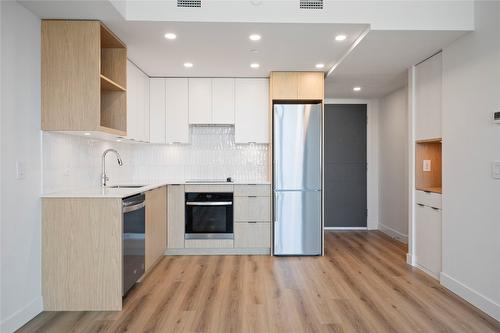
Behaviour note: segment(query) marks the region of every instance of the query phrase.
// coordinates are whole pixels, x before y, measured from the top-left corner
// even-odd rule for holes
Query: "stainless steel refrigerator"
[[[273,160],[274,212],[274,238],[273,243],[275,255],[322,255],[322,170],[321,166],[322,150],[322,119],[321,104],[275,104],[273,112]]]

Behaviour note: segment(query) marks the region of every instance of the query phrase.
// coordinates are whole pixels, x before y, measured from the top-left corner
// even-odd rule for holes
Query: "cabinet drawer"
[[[270,221],[270,205],[271,207],[270,197],[234,197],[234,221]]]
[[[433,275],[438,278],[441,270],[441,211],[430,207],[417,205],[415,215],[415,254],[417,264],[422,267]]]
[[[441,198],[442,198],[441,194],[437,193],[428,192],[417,190],[416,193],[416,200],[415,200],[417,204],[422,204],[431,207],[433,207],[441,209],[442,207],[441,202]]]
[[[233,185],[185,185],[185,192],[201,192],[199,193],[216,192],[214,193],[221,192],[223,193],[228,192],[233,192]]]
[[[266,222],[259,222],[255,223],[249,222],[244,223],[235,223],[234,228],[234,248],[270,248],[270,223]]]
[[[235,185],[234,188],[234,196],[264,196],[268,197],[271,196],[271,189],[270,185],[252,184],[254,185]]]

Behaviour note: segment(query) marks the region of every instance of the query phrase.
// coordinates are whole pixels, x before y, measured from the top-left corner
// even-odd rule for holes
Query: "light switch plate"
[[[431,160],[423,160],[423,171],[426,172],[430,172],[431,170]]]
[[[16,180],[21,180],[25,178],[25,167],[23,162],[17,161],[16,162]]]
[[[495,179],[500,179],[500,161],[496,161],[492,162],[492,177]]]

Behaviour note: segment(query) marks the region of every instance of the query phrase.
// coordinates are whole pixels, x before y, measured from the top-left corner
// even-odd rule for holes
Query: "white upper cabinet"
[[[189,143],[188,103],[188,78],[165,78],[166,104],[166,143]]]
[[[132,63],[128,60],[127,65],[127,138],[137,141],[148,142],[149,140],[149,77],[146,75]]]
[[[208,78],[188,78],[189,88],[189,124],[210,124],[212,117],[212,79]]]
[[[165,79],[161,78],[151,78],[150,83],[150,142],[159,144],[166,143],[166,96]]]
[[[235,102],[235,79],[231,78],[214,78],[212,81],[212,124],[234,124]]]
[[[441,105],[442,83],[442,55],[439,53],[419,64],[415,68],[415,134],[416,140],[421,140],[441,138]]]
[[[269,86],[268,79],[257,79],[250,78],[246,79],[235,79],[235,143],[269,143]]]

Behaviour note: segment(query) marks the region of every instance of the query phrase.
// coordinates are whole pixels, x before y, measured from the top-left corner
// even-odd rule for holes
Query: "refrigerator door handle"
[[[273,208],[274,212],[273,211],[274,215],[274,223],[277,224],[278,220],[277,215],[278,217],[277,212],[277,203],[279,195],[280,194],[275,192],[274,201],[274,210]]]

